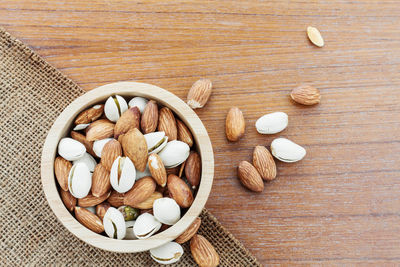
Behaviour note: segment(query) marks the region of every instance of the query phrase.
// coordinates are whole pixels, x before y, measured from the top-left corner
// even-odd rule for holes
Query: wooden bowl
[[[157,247],[175,239],[188,227],[201,212],[208,198],[212,186],[214,170],[214,162],[212,146],[209,137],[205,128],[201,121],[193,110],[189,107],[179,98],[173,94],[163,89],[153,85],[143,83],[131,82],[118,82],[99,87],[86,93],[71,103],[59,116],[54,123],[49,132],[45,142],[42,154],[41,169],[41,175],[43,187],[48,203],[56,216],[69,231],[82,240],[96,247],[110,251],[117,252],[138,252],[148,250]],[[115,94],[125,97],[128,101],[130,97],[139,96],[154,100],[158,103],[170,108],[188,127],[192,133],[202,160],[202,171],[201,180],[196,197],[192,205],[181,219],[174,225],[166,230],[147,239],[143,240],[116,240],[93,232],[79,223],[70,213],[64,205],[57,190],[56,181],[54,173],[54,161],[57,151],[58,142],[63,137],[67,136],[72,128],[74,118],[82,111],[98,103],[104,103],[109,96]]]

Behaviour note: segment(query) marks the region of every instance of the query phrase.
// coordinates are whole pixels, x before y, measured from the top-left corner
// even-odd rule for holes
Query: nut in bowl
[[[190,227],[202,210],[208,198],[212,186],[214,167],[213,151],[206,129],[193,110],[180,99],[171,93],[154,85],[132,82],[120,82],[102,86],[88,92],[71,103],[57,118],[48,134],[42,153],[41,174],[43,187],[48,203],[57,217],[69,231],[85,242],[102,249],[117,252],[137,252],[154,249],[174,240]],[[194,154],[198,155],[200,159],[200,181],[196,178],[194,182],[192,176],[199,174],[191,169],[183,172],[181,177],[169,173],[167,168],[179,168],[184,165],[188,157]],[[190,173],[191,177],[187,180],[184,173]],[[171,195],[163,195],[165,188]],[[151,213],[144,212],[151,208],[155,208]],[[164,209],[171,209],[171,213],[166,213]],[[170,227],[160,227],[164,224]],[[186,164],[191,168],[193,164]]]

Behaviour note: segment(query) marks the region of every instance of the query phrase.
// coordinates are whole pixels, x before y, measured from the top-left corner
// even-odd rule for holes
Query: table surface
[[[205,108],[196,111],[208,130],[213,144],[215,156],[215,185],[206,207],[264,264],[288,264],[292,265],[333,264],[379,265],[400,263],[400,107],[400,4],[395,1],[205,1],[145,1],[139,2],[95,0],[89,1],[23,1],[3,0],[0,9],[0,25],[24,42],[86,90],[111,82],[132,80],[154,84],[169,90],[184,99],[192,83],[202,76],[213,80],[214,88],[212,96]],[[278,179],[266,184],[265,191],[257,195],[243,188],[236,177],[236,167],[241,160],[251,160],[253,146],[268,145],[278,136],[286,137],[307,148],[307,155],[301,162],[290,164],[278,162]],[[282,132],[273,136],[259,135],[253,125],[259,116],[274,111],[285,111],[289,116],[289,127]],[[230,106],[238,106],[244,113],[247,128],[244,138],[235,144],[227,142],[224,131],[225,116]],[[304,107],[292,102],[289,97],[290,90],[301,83],[309,83],[320,89],[323,101],[317,106]],[[325,47],[317,48],[308,41],[305,31],[308,25],[318,27],[325,40]]]

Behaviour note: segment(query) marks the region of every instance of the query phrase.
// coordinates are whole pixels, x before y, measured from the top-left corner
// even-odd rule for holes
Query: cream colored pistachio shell
[[[65,159],[69,161],[73,161],[78,159],[84,156],[86,150],[85,146],[81,143],[71,138],[62,138],[59,143],[58,146],[58,154]]]
[[[135,97],[131,99],[128,104],[129,106],[129,108],[135,107],[136,105],[142,114],[148,102],[149,101],[145,98],[141,97]]]
[[[172,168],[177,166],[182,163],[188,158],[190,150],[190,147],[185,143],[181,141],[174,140],[167,143],[167,144],[161,152],[159,152],[159,156],[160,156],[166,168]]]
[[[135,222],[134,220],[131,221],[127,221],[125,222],[126,228],[126,234],[124,238],[124,239],[129,240],[134,240],[138,238],[134,235],[133,230]]]
[[[146,164],[146,168],[144,172],[139,172],[141,171],[136,170],[136,180],[138,180],[144,177],[151,176],[151,175],[148,164]]]
[[[126,226],[124,218],[121,212],[117,210],[117,209],[113,207],[109,207],[106,212],[103,219],[103,223],[106,234],[111,238],[118,239],[122,239],[125,237],[126,231]]]
[[[133,230],[135,235],[138,239],[144,239],[148,238],[156,232],[161,228],[161,224],[154,216],[149,213],[144,213],[137,217]]]
[[[105,139],[94,141],[93,146],[93,150],[97,157],[101,158],[101,153],[105,145],[108,141],[113,140],[113,138],[107,138]]]
[[[163,264],[165,265],[174,263],[178,261],[183,254],[184,253],[183,249],[181,245],[175,242],[169,242],[161,246],[150,250],[150,254],[153,260],[157,262],[158,263]]]
[[[93,206],[89,207],[86,207],[84,208],[91,212],[95,214],[96,214],[95,209],[95,207]]]
[[[124,193],[130,190],[135,183],[136,173],[135,167],[132,161],[127,157],[122,157],[118,156],[114,161],[111,168],[110,175],[110,182],[113,189],[120,193]]]
[[[82,130],[87,128],[90,124],[80,124],[76,125],[73,129],[75,131],[77,131]]]
[[[154,132],[146,134],[144,136],[146,140],[147,145],[149,154],[152,153],[159,153],[166,145],[168,141],[168,137],[166,136],[164,131],[160,131],[158,132]]]
[[[304,148],[297,144],[285,138],[278,138],[274,140],[273,140],[271,144],[271,151],[273,156],[280,160],[284,162],[295,162],[301,160],[306,155],[306,151]]]
[[[274,134],[279,132],[283,130],[287,127],[288,123],[288,116],[286,113],[282,112],[273,112],[275,113],[270,113],[263,116],[259,118],[256,122],[255,126],[258,132],[262,134]]]
[[[73,165],[69,173],[68,180],[68,188],[70,193],[76,198],[83,198],[87,196],[90,190],[92,181],[92,174],[89,170],[86,164],[85,164],[81,162],[78,163]]]
[[[124,98],[118,95],[114,95],[116,96],[110,96],[107,100],[104,107],[104,111],[107,118],[108,119],[113,122],[117,122],[117,121],[120,117],[128,108],[128,106]]]
[[[181,213],[180,212],[180,208],[179,206],[174,199],[166,197],[164,198],[160,198],[155,200],[153,204],[153,213],[155,218],[163,224],[172,225],[179,221]]]
[[[96,160],[90,154],[86,152],[84,155],[84,156],[77,160],[73,161],[73,164],[79,163],[80,162],[85,164],[88,168],[90,172],[94,172],[94,169],[97,164]]]

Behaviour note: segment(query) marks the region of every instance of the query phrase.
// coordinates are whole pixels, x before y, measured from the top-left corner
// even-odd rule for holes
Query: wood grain
[[[213,80],[214,91],[206,107],[196,111],[207,128],[214,147],[216,170],[213,190],[207,206],[230,231],[265,265],[308,265],[313,264],[378,266],[400,264],[400,233],[399,229],[400,203],[400,115],[400,6],[397,1],[225,1],[145,1],[141,2],[96,0],[90,1],[52,1],[2,0],[0,7],[0,25],[29,45],[52,64],[87,90],[115,81],[132,80],[151,83],[167,89],[184,99],[193,82],[202,76]],[[254,145],[268,145],[276,136],[284,136],[304,146],[308,153],[305,159],[295,164],[278,163],[278,178],[267,184],[264,193],[254,194],[241,187],[236,176],[236,165],[242,160],[250,160]],[[253,125],[258,117],[271,111],[283,111],[289,114],[289,127],[279,135],[267,136],[258,135]],[[224,132],[225,114],[231,106],[238,106],[243,111],[247,123],[246,136],[237,143],[227,143]],[[321,104],[313,107],[303,107],[292,102],[288,94],[294,86],[307,82],[320,89],[322,96]],[[321,49],[310,44],[306,37],[306,27],[311,25],[319,28],[327,44]]]

